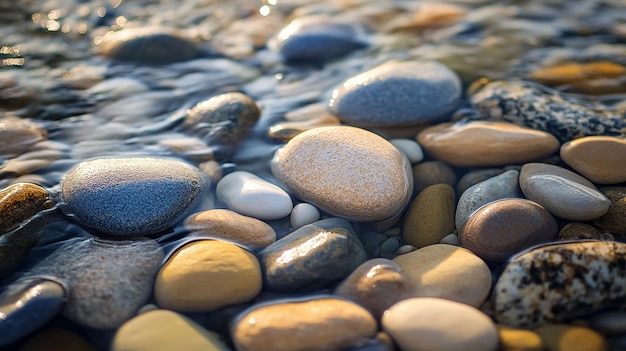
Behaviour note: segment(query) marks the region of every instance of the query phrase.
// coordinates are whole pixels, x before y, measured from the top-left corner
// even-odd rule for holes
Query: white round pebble
[[[273,220],[283,218],[290,214],[293,208],[293,204],[289,195],[281,188],[262,179],[251,173],[243,171],[236,171],[223,177],[217,185],[216,192],[218,199],[224,203],[230,209],[241,214],[263,220]]]
[[[416,141],[408,139],[391,139],[390,142],[393,145],[400,151],[407,156],[411,164],[419,163],[424,157],[423,151],[419,144]]]
[[[291,213],[290,220],[291,225],[294,230],[299,228],[305,225],[318,221],[320,218],[320,213],[318,209],[314,206],[308,203],[298,203],[293,209]]]

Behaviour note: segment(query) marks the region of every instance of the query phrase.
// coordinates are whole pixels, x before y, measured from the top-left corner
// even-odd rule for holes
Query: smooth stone
[[[604,231],[617,235],[626,235],[626,187],[611,187],[599,189],[611,202],[608,212],[603,216],[593,221],[593,225]]]
[[[172,159],[158,158],[103,158],[80,163],[67,173],[61,183],[63,203],[62,209],[64,213],[83,225],[109,235],[125,237],[158,233],[168,228],[186,215],[200,200],[201,196],[210,186],[208,178],[198,169],[186,163]]]
[[[391,144],[395,146],[399,150],[405,154],[409,160],[411,164],[415,164],[423,160],[424,157],[423,152],[419,144],[415,140],[398,138],[389,140]]]
[[[515,328],[503,325],[496,325],[498,330],[500,345],[499,351],[544,351],[544,345],[541,337],[536,333],[530,330]]]
[[[504,173],[508,169],[502,168],[481,168],[479,169],[470,170],[461,177],[456,185],[456,193],[461,196],[466,190],[475,185],[486,180]]]
[[[399,61],[391,60],[348,79],[337,87],[332,93],[329,103],[329,110],[347,124],[362,126],[408,126],[432,121],[445,117],[453,111],[459,102],[461,94],[461,82],[456,73],[444,65],[434,61]]]
[[[580,351],[603,351],[608,349],[606,341],[602,335],[591,329],[585,327],[561,324],[547,324],[536,329],[533,331],[542,338],[546,351],[569,351],[573,350]]]
[[[323,296],[299,299],[286,299],[263,305],[254,306],[250,309],[241,313],[233,324],[231,331],[231,336],[237,350],[242,351],[264,351],[268,350],[279,351],[334,350],[343,350],[364,340],[375,336],[377,332],[377,322],[367,310],[352,302],[330,296]]]
[[[47,139],[47,134],[46,130],[37,124],[29,120],[15,117],[5,117],[0,119],[0,158],[7,158],[17,156],[31,149],[34,144]]]
[[[283,142],[287,142],[298,134],[311,129],[324,126],[338,126],[342,123],[336,117],[329,115],[327,116],[323,116],[316,118],[303,121],[299,121],[279,123],[274,125],[269,129],[268,134],[269,137],[275,140]]]
[[[619,83],[620,79],[626,74],[626,66],[613,62],[602,60],[601,61],[587,62],[583,63],[577,62],[561,62],[544,67],[539,67],[530,72],[529,77],[537,82],[555,87],[563,86],[567,86],[569,91],[573,90],[578,93],[598,95],[625,93],[623,85]]]
[[[559,141],[549,133],[522,127],[510,123],[479,121],[459,123],[442,123],[421,131],[417,136],[417,140],[426,153],[439,160],[454,166],[465,167],[485,167],[509,165],[539,160],[555,153],[560,147]]]
[[[523,198],[519,184],[519,172],[515,170],[509,170],[472,186],[463,192],[460,197],[456,209],[455,218],[456,228],[460,229],[477,209],[486,204],[493,201],[508,198]]]
[[[283,218],[289,215],[293,208],[293,203],[288,193],[279,187],[266,181],[251,173],[243,171],[237,171],[224,176],[218,183],[216,189],[217,198],[224,203],[230,209],[243,215],[256,218],[262,220],[273,220]]]
[[[208,351],[225,351],[230,350],[215,333],[210,332],[187,317],[172,311],[159,309],[143,313],[126,322],[116,332],[112,342],[111,351],[142,351],[165,350]]]
[[[459,239],[462,246],[470,250],[480,257],[488,261],[503,262],[516,253],[535,245],[551,241],[558,235],[558,226],[556,221],[549,212],[540,205],[527,199],[504,199],[491,202],[478,209],[469,219],[459,231]]]
[[[88,341],[78,334],[72,331],[66,329],[52,328],[46,328],[36,333],[25,340],[21,346],[20,351],[97,351],[98,349]]]
[[[408,202],[412,192],[413,183],[409,163],[405,156],[384,138],[363,129],[345,126],[320,127],[302,133],[293,138],[283,147],[276,151],[271,163],[271,170],[276,179],[287,187],[294,195],[326,212],[358,222],[375,222],[387,220],[397,215]]]
[[[182,312],[204,312],[214,310],[222,307],[246,302],[258,295],[262,287],[262,279],[261,268],[257,259],[253,254],[233,244],[216,240],[198,240],[186,244],[177,250],[160,269],[155,280],[154,293],[157,305],[162,308]]]
[[[427,297],[405,299],[393,306],[383,315],[382,324],[384,330],[391,335],[393,339],[403,351],[429,351],[433,350],[448,351],[464,350],[471,351],[497,351],[499,341],[496,327],[489,317],[475,308],[462,303],[439,298]]]
[[[455,230],[454,222],[455,210],[455,195],[454,190],[449,184],[436,184],[423,189],[413,201],[406,212],[402,229],[402,237],[405,242],[419,248],[438,243],[447,235],[451,233]]]
[[[540,204],[556,217],[574,221],[588,221],[596,219],[607,213],[611,204],[610,200],[596,188],[593,184],[583,177],[564,168],[548,164],[538,163],[524,164],[520,173],[520,187],[527,198]]]
[[[439,161],[427,161],[416,164],[412,168],[412,173],[413,175],[415,192],[418,193],[432,185],[443,183],[452,186],[456,185],[457,177],[455,171],[450,166],[443,162]]]
[[[334,294],[354,301],[368,310],[376,319],[380,319],[385,311],[394,304],[402,300],[410,297],[410,284],[408,279],[400,267],[391,260],[382,258],[377,258],[365,262],[358,267],[345,279],[335,289]]]
[[[386,240],[381,243],[380,248],[380,257],[382,258],[391,259],[395,258],[398,254],[397,255],[397,251],[400,247],[400,242],[399,238],[395,237],[388,237]]]
[[[314,206],[308,203],[300,203],[293,207],[290,217],[290,224],[293,229],[298,229],[305,225],[310,224],[319,220],[320,218],[320,213],[318,209]]]
[[[264,273],[264,288],[271,291],[284,292],[309,291],[325,287],[331,283],[342,280],[367,259],[367,254],[349,222],[339,218],[330,218],[318,221],[302,227],[280,239],[263,250],[258,255]]]
[[[559,230],[558,236],[558,240],[583,240],[587,239],[598,240],[611,241],[615,239],[613,235],[609,233],[602,233],[597,229],[589,224],[577,222],[569,222]]]
[[[448,235],[441,239],[440,244],[445,244],[457,246],[461,246],[461,244],[457,234],[456,233],[452,233]]]
[[[376,258],[381,256],[380,246],[389,238],[386,234],[371,230],[367,230],[357,234],[367,254],[367,258]]]
[[[276,234],[273,228],[266,223],[255,218],[244,216],[236,212],[224,209],[212,209],[193,214],[186,218],[184,222],[185,229],[192,234],[199,235],[203,237],[214,238],[219,240],[231,242],[244,247],[253,252],[261,250],[276,241]]]
[[[565,162],[577,172],[594,183],[603,184],[616,184],[626,182],[626,139],[620,137],[602,136],[591,136],[573,140],[566,143],[561,146],[560,155],[564,162]]]
[[[53,202],[48,191],[40,186],[28,183],[16,183],[0,190],[0,235],[4,234],[17,228],[24,222],[30,219],[38,213],[53,206]]]
[[[406,273],[411,285],[411,296],[416,297],[437,297],[459,302],[476,307],[480,306],[486,299],[490,291],[492,278],[490,270],[484,261],[467,249],[445,244],[433,244],[399,256],[392,260]]]
[[[574,318],[600,311],[620,307],[626,297],[626,276],[624,268],[626,264],[626,244],[615,242],[591,241],[548,244],[520,253],[510,261],[499,278],[493,290],[495,318],[498,322],[511,326],[528,328],[547,323],[566,322]]]
[[[131,241],[90,239],[68,242],[41,261],[27,273],[23,279],[42,277],[51,277],[65,284],[69,295],[62,311],[63,316],[80,325],[97,329],[109,329],[118,327],[133,316],[138,309],[146,303],[151,294],[155,276],[165,255],[157,242],[143,238],[135,238]]]
[[[591,317],[588,321],[591,328],[605,335],[621,335],[626,334],[626,311],[607,311],[605,312],[601,312]]]

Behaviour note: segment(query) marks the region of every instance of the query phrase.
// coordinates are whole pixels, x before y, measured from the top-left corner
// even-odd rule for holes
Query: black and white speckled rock
[[[626,244],[617,242],[589,241],[580,241],[545,245],[521,253],[511,260],[495,285],[493,295],[495,317],[498,322],[506,325],[520,327],[532,327],[543,324],[563,322],[601,310],[623,306],[626,296]]]
[[[610,111],[602,106],[592,104],[570,98],[546,87],[534,83],[522,81],[494,81],[470,92],[470,99],[474,108],[479,111],[483,118],[491,120],[500,120],[543,131],[553,134],[562,143],[579,137],[603,135],[626,135],[626,117]]]

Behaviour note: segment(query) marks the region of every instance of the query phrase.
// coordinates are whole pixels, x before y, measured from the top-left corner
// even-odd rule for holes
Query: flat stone
[[[561,324],[548,324],[535,329],[535,332],[542,338],[546,351],[567,351],[571,350],[588,351],[602,351],[607,350],[608,346],[603,336],[591,329],[585,327]]]
[[[239,315],[233,324],[231,336],[237,350],[256,351],[267,351],[343,350],[377,334],[377,322],[367,310],[352,302],[334,297],[321,295],[323,296],[299,299],[284,299],[268,304],[255,306]]]
[[[493,295],[495,318],[498,322],[511,326],[528,328],[547,323],[555,323],[566,322],[574,318],[591,314],[595,312],[619,307],[626,296],[626,275],[623,268],[626,263],[626,244],[617,242],[589,241],[549,244],[519,254],[510,261],[499,278],[494,288]]]
[[[265,222],[254,218],[241,215],[236,212],[224,209],[212,209],[193,214],[186,218],[184,222],[185,229],[194,234],[209,238],[213,238],[224,241],[232,242],[245,248],[253,252],[261,250],[276,241],[276,234],[273,228]]]
[[[605,194],[611,202],[608,212],[603,216],[593,221],[593,225],[603,230],[616,235],[626,235],[626,187],[609,187],[600,189],[603,194]]]
[[[160,270],[157,275],[154,287],[154,295],[157,303],[161,308],[184,312],[204,312],[214,310],[225,306],[243,303],[252,299],[261,291],[262,285],[261,267],[255,256],[247,251],[233,244],[216,240],[200,240],[188,243],[177,250]]]
[[[467,249],[445,244],[435,244],[398,256],[392,260],[400,266],[411,282],[411,297],[438,297],[467,304],[476,307],[480,306],[486,299],[490,291],[492,278],[490,270],[484,261]]]
[[[283,218],[289,215],[293,208],[293,203],[289,195],[286,191],[279,187],[262,179],[254,174],[243,171],[237,171],[224,176],[218,183],[216,189],[217,198],[222,202],[230,209],[243,215],[252,217],[263,220],[273,220]]]
[[[499,350],[504,351],[544,351],[544,345],[540,336],[536,333],[530,330],[510,327],[503,325],[497,325],[497,328],[500,342],[500,346]]]
[[[604,184],[616,184],[626,182],[626,139],[621,137],[601,136],[591,136],[573,140],[561,145],[560,157],[571,167],[586,178],[595,183]]]
[[[509,123],[482,121],[473,121],[461,123],[443,123],[428,128],[420,132],[417,136],[417,140],[426,153],[439,160],[455,166],[464,167],[485,167],[509,165],[539,160],[553,154],[558,150],[560,145],[557,139],[549,133],[522,127]]]
[[[36,143],[47,139],[47,134],[46,130],[37,124],[29,120],[15,117],[5,117],[0,119],[0,141],[0,157],[5,158],[17,156],[29,150]]]
[[[597,189],[593,184],[583,177],[571,171],[554,165],[539,163],[530,163],[523,166],[520,175],[520,186],[526,197],[540,204],[555,216],[572,221],[588,221],[596,219],[607,213],[611,203],[608,198]]]
[[[37,332],[25,340],[21,346],[20,351],[39,351],[43,350],[56,351],[97,351],[98,349],[88,341],[78,334],[70,330],[57,328],[51,327],[53,328],[46,328]]]
[[[271,164],[272,174],[296,196],[316,206],[322,210],[353,221],[366,222],[384,221],[398,214],[408,202],[412,192],[412,179],[409,162],[402,153],[386,140],[375,134],[362,129],[346,126],[316,128],[299,134],[276,152]]]
[[[380,65],[346,80],[333,91],[329,104],[330,111],[341,119],[344,123],[360,126],[406,126],[428,122],[445,117],[453,111],[460,100],[461,92],[460,80],[454,72],[444,65],[433,61],[388,61]]]
[[[287,235],[266,248],[258,254],[264,274],[264,288],[271,291],[286,292],[308,291],[325,287],[331,283],[339,281],[345,278],[367,259],[366,253],[361,243],[354,232],[350,223],[343,219],[337,218],[329,218],[306,225]]]
[[[320,213],[318,209],[314,206],[308,203],[300,203],[293,207],[290,217],[290,223],[293,229],[298,229],[303,226],[318,221],[320,218]]]
[[[449,184],[435,184],[421,191],[413,201],[409,207],[405,216],[402,231],[402,237],[406,243],[410,244],[418,248],[438,243],[447,235],[454,231],[455,201],[454,189]]]
[[[418,193],[432,185],[443,183],[452,186],[456,185],[457,177],[455,171],[450,166],[443,162],[439,161],[425,161],[417,164],[412,167],[412,173],[413,175],[415,192]]]
[[[64,203],[62,207],[63,212],[81,224],[103,233],[115,236],[137,236],[157,233],[168,228],[179,220],[199,202],[201,195],[210,188],[210,182],[199,169],[180,161],[161,158],[103,158],[80,163],[67,173],[61,184]]]
[[[0,235],[6,233],[15,229],[41,211],[51,208],[54,203],[47,190],[35,184],[25,183],[16,183],[0,190]]]
[[[225,351],[230,350],[215,333],[210,332],[187,317],[169,310],[158,309],[143,313],[124,323],[116,332],[112,342],[111,351],[124,351],[131,350],[136,351],[169,350],[210,351]]]
[[[424,157],[423,152],[420,146],[416,141],[409,139],[398,138],[389,140],[391,144],[395,146],[399,150],[405,154],[409,160],[411,164],[415,164],[421,161]]]
[[[439,298],[425,297],[405,299],[393,306],[383,315],[382,324],[384,330],[391,335],[393,339],[403,351],[428,351],[432,350],[451,351],[459,350],[478,351],[494,351],[498,349],[498,333],[494,324],[489,317],[475,308],[462,303]]]

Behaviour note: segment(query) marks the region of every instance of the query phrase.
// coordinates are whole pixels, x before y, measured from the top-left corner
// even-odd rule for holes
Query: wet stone
[[[454,220],[455,206],[455,197],[454,190],[449,184],[435,184],[421,191],[413,201],[409,207],[405,216],[402,231],[402,237],[405,242],[419,248],[429,245],[438,243],[447,235],[451,233],[455,230]]]
[[[47,139],[47,131],[37,124],[28,120],[15,117],[5,117],[0,119],[0,157],[8,157],[17,156],[29,150],[36,143]]]
[[[626,235],[626,187],[608,187],[600,189],[602,193],[606,195],[611,202],[608,212],[603,216],[593,221],[593,225],[604,231],[606,231],[615,235]]]
[[[617,242],[585,241],[580,242],[545,245],[522,253],[511,259],[494,287],[493,295],[496,321],[507,325],[526,328],[548,323],[566,322],[576,317],[588,315],[594,312],[619,307],[626,295],[624,268],[626,264],[626,244]]]
[[[602,184],[615,184],[626,182],[626,139],[617,137],[599,136],[593,137],[585,137],[570,141],[562,145],[560,153],[561,158],[571,167],[586,178],[595,183]]]
[[[35,184],[23,183],[17,183],[0,190],[0,235],[10,231],[16,228],[25,221],[28,220],[41,211],[52,207],[52,201],[47,190]]]

